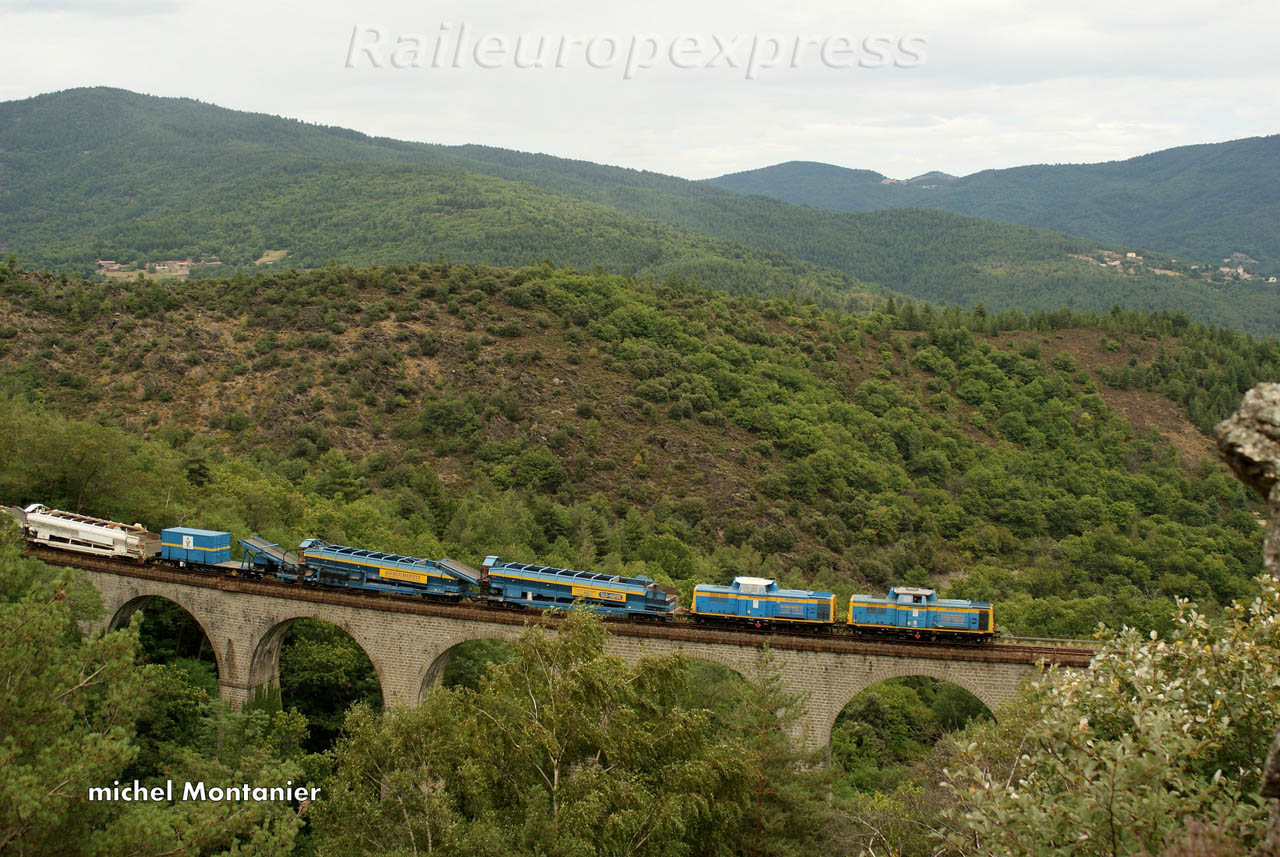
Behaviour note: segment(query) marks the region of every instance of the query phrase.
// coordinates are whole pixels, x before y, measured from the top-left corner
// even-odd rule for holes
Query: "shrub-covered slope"
[[[488,552],[567,565],[645,570],[688,591],[693,582],[761,572],[843,594],[903,582],[940,585],[962,595],[997,598],[1006,627],[1026,634],[1082,634],[1098,619],[1160,627],[1176,594],[1220,601],[1247,591],[1258,564],[1260,530],[1243,489],[1209,458],[1209,448],[1182,408],[1205,426],[1238,401],[1239,389],[1280,368],[1278,348],[1167,316],[985,315],[906,305],[858,316],[542,266],[511,269],[435,264],[121,286],[6,271],[0,289],[0,378],[10,393],[3,406],[0,502],[40,500],[161,525],[181,520],[291,540],[308,535],[424,554],[478,558]]]
[[[714,185],[639,171],[487,147],[469,146],[452,149],[479,170],[817,264],[918,299],[969,307],[980,302],[990,309],[1051,310],[1065,306],[1078,311],[1103,313],[1113,305],[1144,310],[1181,310],[1200,320],[1268,334],[1280,330],[1280,294],[1263,279],[1212,281],[1202,275],[1218,257],[1172,260],[1153,244],[1137,262],[1124,259],[1124,251],[1134,245],[1099,246],[1096,240],[1009,223],[941,211],[910,208],[854,214],[803,207],[760,196],[746,197],[724,192]],[[1186,217],[1208,227],[1216,215],[1202,207]]]
[[[224,266],[250,266],[269,250],[281,250],[289,267],[318,267],[333,259],[360,264],[404,262],[441,256],[475,262],[522,264],[547,258],[585,268],[596,267],[656,279],[683,277],[744,294],[825,293],[830,301],[857,303],[868,288],[843,273],[534,186],[484,174],[441,147],[371,138],[357,132],[228,110],[186,99],[158,98],[113,89],[82,89],[0,104],[0,251],[16,252],[29,263],[88,273],[98,258],[135,263],[171,259],[216,260]]]

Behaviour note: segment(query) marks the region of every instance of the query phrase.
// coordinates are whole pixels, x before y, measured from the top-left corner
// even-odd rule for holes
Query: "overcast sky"
[[[1280,4],[1272,0],[1160,0],[1044,2],[1040,0],[900,0],[896,3],[656,0],[611,6],[588,0],[348,3],[326,0],[0,0],[0,101],[79,86],[108,85],[159,95],[192,97],[231,108],[276,114],[403,139],[444,143],[480,143],[701,178],[792,160],[813,160],[875,170],[900,179],[935,169],[958,174],[1022,164],[1113,160],[1174,146],[1280,133]]]

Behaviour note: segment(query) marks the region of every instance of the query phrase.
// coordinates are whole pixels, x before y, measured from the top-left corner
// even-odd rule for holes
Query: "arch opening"
[[[336,624],[309,617],[294,617],[277,623],[260,640],[250,665],[251,704],[272,708],[295,709],[306,718],[308,727],[307,749],[315,753],[328,749],[339,735],[348,710],[357,703],[366,703],[377,712],[383,708],[382,678],[368,652],[352,634]]]
[[[688,657],[689,669],[688,683],[682,692],[679,701],[683,707],[709,710],[716,727],[722,730],[734,730],[741,725],[740,714],[746,694],[751,692],[752,686],[749,678],[734,668],[715,660],[695,657]]]
[[[142,617],[139,630],[140,658],[142,662],[167,665],[175,669],[184,681],[204,690],[214,699],[218,697],[218,682],[223,670],[217,651],[204,625],[182,604],[160,595],[144,595],[129,600],[116,611],[107,624],[107,631],[116,630],[127,625],[139,611]]]
[[[428,669],[423,679],[419,699],[425,698],[435,687],[479,689],[490,667],[511,661],[515,656],[515,649],[511,642],[496,638],[478,637],[455,644],[437,656]]]
[[[831,761],[836,770],[835,786],[837,794],[846,797],[869,792],[888,792],[919,775],[917,769],[940,739],[977,721],[994,719],[993,713],[984,701],[960,683],[924,674],[909,674],[885,679],[868,686],[852,697],[835,717],[831,730]]]

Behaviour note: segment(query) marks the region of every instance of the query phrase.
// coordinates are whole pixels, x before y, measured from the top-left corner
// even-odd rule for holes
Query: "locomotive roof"
[[[708,584],[697,584],[694,589],[695,598],[698,594],[715,595],[731,595],[746,594],[767,595],[771,597],[816,599],[828,600],[834,596],[832,592],[777,588],[775,579],[742,577],[735,577],[733,584],[728,586]],[[754,587],[749,582],[745,588],[742,584],[749,581],[761,581],[770,585],[762,588],[758,583]],[[752,591],[758,586],[760,591]]]
[[[930,597],[935,595],[935,589],[905,586],[895,586],[890,589],[890,595],[917,595]]]
[[[851,597],[851,601],[855,601],[861,604],[873,604],[896,605],[897,601],[892,597],[897,594],[914,594],[910,588],[898,588],[891,589],[889,597],[865,594],[856,594]],[[969,607],[977,609],[985,609],[992,606],[990,602],[961,599],[947,599],[934,597],[922,606],[953,607]],[[933,592],[933,590],[922,590],[926,592]]]

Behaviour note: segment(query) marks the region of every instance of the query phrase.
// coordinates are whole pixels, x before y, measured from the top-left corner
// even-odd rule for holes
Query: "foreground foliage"
[[[1006,729],[1005,743],[1018,739],[1020,748],[1006,768],[984,742],[967,745],[950,783],[961,804],[953,815],[962,828],[945,837],[957,854],[1026,857],[1158,854],[1187,837],[1189,823],[1197,820],[1247,849],[1257,843],[1266,810],[1258,796],[1262,765],[1280,707],[1280,584],[1267,576],[1260,580],[1261,594],[1249,604],[1231,606],[1221,623],[1212,622],[1186,604],[1180,604],[1173,631],[1164,637],[1127,628],[1110,639],[1089,671],[1052,673],[1034,689],[1039,716],[1016,724],[1021,736]]]
[[[184,782],[206,781],[209,785],[276,785],[304,779],[298,750],[304,724],[297,715],[225,712],[175,669],[137,666],[137,624],[108,634],[83,638],[74,621],[95,618],[100,608],[95,591],[76,573],[20,558],[7,527],[0,552],[0,739],[0,854],[109,857],[144,854],[280,856],[291,852],[301,820],[293,806],[272,803],[138,802],[89,801],[89,789],[139,783],[150,788],[172,778],[179,793]]]
[[[991,714],[982,702],[958,685],[921,676],[913,676],[879,682],[855,696],[836,719],[831,736],[831,760],[837,772],[835,796],[842,799],[861,794],[893,792],[898,784],[916,778],[920,765],[927,764],[928,753],[940,739],[977,721],[990,720]]]
[[[377,716],[364,707],[353,710],[336,750],[333,788],[318,817],[320,855],[374,851],[392,856],[437,851],[461,855],[680,855],[808,853],[824,836],[821,791],[797,766],[799,759],[782,730],[795,705],[771,685],[753,697],[755,715],[746,733],[726,734],[716,729],[709,712],[681,705],[688,681],[688,664],[678,656],[644,660],[633,666],[603,653],[607,632],[598,619],[575,613],[553,634],[535,627],[519,638],[510,661],[492,665],[477,690],[461,687],[436,689],[420,706]]]

